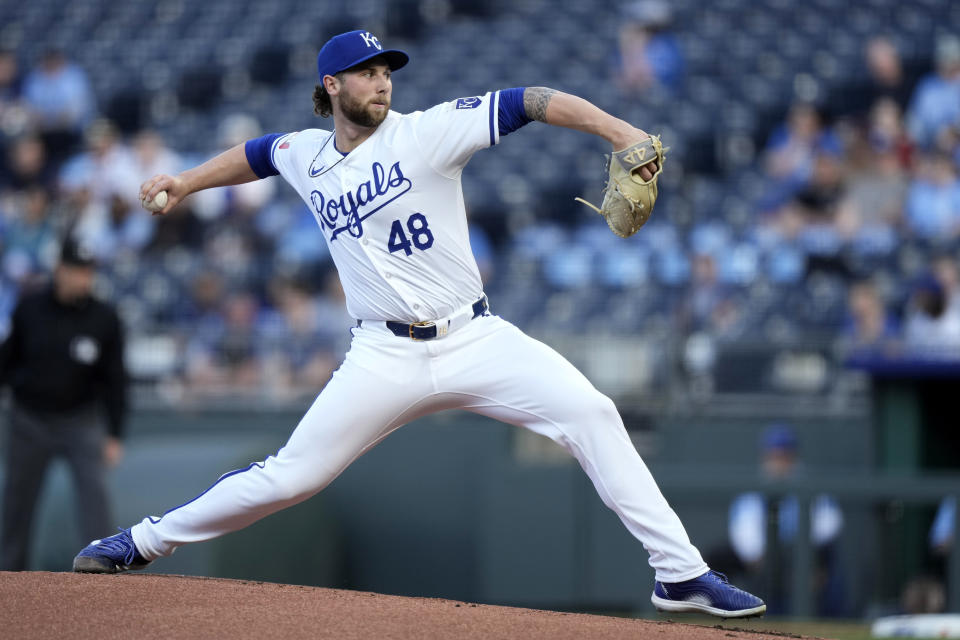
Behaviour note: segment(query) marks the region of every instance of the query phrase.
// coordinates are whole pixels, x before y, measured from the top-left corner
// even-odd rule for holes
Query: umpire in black
[[[105,483],[106,470],[116,464],[122,455],[121,435],[127,406],[122,327],[117,314],[109,305],[91,297],[96,268],[92,254],[69,237],[64,243],[50,287],[22,296],[13,313],[10,333],[0,348],[0,384],[9,385],[13,395],[7,438],[0,541],[0,570],[23,570],[27,569],[32,519],[47,467],[57,455],[66,459],[74,478],[81,535],[84,543],[110,530],[109,500]]]

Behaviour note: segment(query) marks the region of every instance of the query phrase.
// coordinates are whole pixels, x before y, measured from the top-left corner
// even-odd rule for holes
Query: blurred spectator
[[[269,391],[272,398],[312,397],[318,394],[345,355],[345,342],[349,337],[349,330],[356,322],[347,315],[342,298],[327,302],[323,296],[313,297],[302,281],[292,278],[279,282],[275,287],[275,296],[280,313],[279,321],[266,339],[264,360],[268,371],[265,377],[269,385]],[[327,289],[339,288],[339,278],[333,273]]]
[[[153,219],[154,228],[151,240],[147,247],[148,253],[154,256],[162,257],[169,254],[170,250],[188,251],[191,256],[196,257],[202,247],[205,230],[205,225],[199,220],[188,201],[179,205],[170,212],[162,216],[158,216]],[[138,211],[132,215],[145,215]]]
[[[936,257],[932,263],[932,272],[935,278],[942,288],[947,299],[947,305],[948,309],[960,314],[960,267],[957,262],[952,256],[944,254]]]
[[[895,44],[890,38],[883,36],[875,36],[869,40],[864,48],[864,65],[862,77],[842,87],[832,101],[836,115],[852,116],[858,120],[866,116],[872,106],[882,99],[891,100],[902,112],[907,106],[917,81],[917,74],[915,68],[906,66]]]
[[[905,168],[909,163],[911,150],[901,126],[900,114],[892,100],[882,99],[871,109],[870,126],[866,139],[860,141],[858,163],[848,163],[849,175],[843,197],[838,206],[837,215],[838,227],[845,236],[852,236],[863,230],[875,230],[882,227],[892,230],[899,228],[903,218],[903,209],[908,187],[908,178]]]
[[[4,49],[0,49],[0,113],[5,106],[8,106],[21,98],[23,80],[21,76],[17,57],[14,51]]]
[[[126,189],[132,189],[132,198],[139,194],[139,184],[156,175],[164,173],[174,175],[180,172],[183,161],[179,154],[167,147],[159,133],[145,128],[135,135],[132,142],[133,171]],[[149,223],[145,220],[139,220],[138,224],[144,227],[152,226],[150,249],[162,251],[179,247],[194,250],[199,248],[202,241],[203,227],[192,208],[192,201],[186,201],[167,215],[150,218]],[[133,205],[130,214],[135,217],[147,218],[137,205]]]
[[[186,354],[188,358],[199,356],[202,352],[198,347],[215,341],[222,330],[222,308],[226,295],[225,280],[215,271],[208,268],[202,268],[193,274],[189,282],[185,287],[187,295],[177,303],[174,313],[176,320],[176,329],[182,342],[186,343]]]
[[[890,98],[883,97],[872,104],[867,123],[867,138],[874,153],[892,156],[902,168],[910,168],[913,150],[913,144],[906,131],[903,119],[903,108]]]
[[[17,136],[22,135],[28,130],[30,115],[23,103],[22,96],[23,81],[17,57],[14,51],[0,49],[0,134],[8,136]]]
[[[263,290],[274,252],[276,238],[269,234],[270,224],[263,219],[270,214],[269,204],[277,192],[275,179],[265,179],[228,187],[207,190],[191,195],[190,202],[193,211],[204,226],[204,252],[210,263],[219,265],[231,289]],[[233,115],[224,120],[218,132],[219,150],[226,150],[262,134],[260,125],[253,117],[246,115]],[[304,240],[305,234],[300,234],[300,239]]]
[[[81,140],[82,131],[94,116],[95,110],[94,96],[86,74],[79,66],[68,61],[63,52],[56,49],[49,49],[42,56],[38,66],[30,71],[25,78],[23,90],[24,99],[36,118],[38,127],[53,161],[58,162],[75,149]]]
[[[798,102],[791,106],[786,122],[775,129],[771,134],[765,150],[764,169],[770,179],[769,190],[761,206],[767,210],[775,209],[807,185],[814,174],[818,156],[825,154],[832,157],[842,153],[842,147],[836,135],[823,125],[821,115],[813,104]]]
[[[226,220],[224,222],[204,231],[203,258],[208,264],[217,265],[219,271],[226,281],[228,289],[263,290],[262,283],[269,275],[268,269],[271,265],[272,249],[269,245],[258,248],[258,236],[250,232],[250,228],[240,223],[233,227]]]
[[[768,611],[784,611],[786,584],[790,572],[785,570],[790,560],[789,548],[798,534],[799,503],[795,495],[785,495],[772,505],[763,493],[752,492],[739,495],[730,506],[728,531],[733,552],[743,572],[757,576],[773,570],[779,582],[772,585],[772,592],[767,593]],[[844,523],[843,514],[833,498],[821,494],[812,499],[809,536],[817,551],[818,564],[815,570],[817,602],[817,614],[825,616],[842,615],[844,610],[841,579],[836,544]],[[761,442],[761,470],[766,482],[782,482],[798,477],[801,473],[797,435],[792,427],[782,424],[773,424],[763,432]],[[768,548],[768,533],[774,533],[780,544],[773,549]]]
[[[960,126],[960,37],[952,35],[941,35],[937,40],[935,57],[936,71],[921,80],[913,96],[908,113],[908,129],[913,140],[926,149],[933,148],[945,134],[949,134]]]
[[[671,6],[662,0],[642,0],[628,4],[623,10],[625,21],[619,33],[618,82],[622,90],[628,93],[641,94],[648,89],[656,87],[675,93],[681,87],[684,77],[684,59],[675,35],[671,30],[673,18]]]
[[[39,185],[52,186],[52,175],[45,148],[40,138],[32,135],[24,135],[15,139],[10,146],[6,160],[5,169],[0,175],[0,190],[7,189],[20,189],[33,185]]]
[[[872,105],[882,98],[890,99],[902,110],[906,108],[913,90],[916,78],[910,76],[910,70],[905,68],[902,58],[894,43],[888,38],[881,36],[870,39],[865,49],[866,65],[871,80],[865,91],[866,105]]]
[[[123,142],[117,129],[109,120],[100,119],[93,122],[84,132],[85,150],[71,158],[60,172],[60,178],[63,189],[68,192],[76,190],[88,190],[93,201],[100,204],[106,204],[114,197],[120,197],[130,205],[139,207],[138,193],[141,180],[137,170],[138,166],[137,159]]]
[[[0,538],[0,570],[24,571],[28,568],[32,518],[50,461],[58,457],[65,458],[70,467],[76,490],[81,540],[93,539],[111,525],[105,471],[119,462],[123,451],[121,442],[126,414],[126,376],[123,360],[124,342],[119,318],[111,306],[91,297],[96,268],[91,255],[83,246],[69,239],[64,242],[51,286],[23,296],[14,311],[11,334],[0,347],[0,384],[9,384],[13,393],[6,450],[6,476],[3,498],[2,534]]]
[[[244,392],[257,389],[261,382],[258,359],[259,355],[259,305],[255,297],[248,293],[240,292],[227,295],[223,304],[222,317],[212,318],[214,324],[196,335],[188,346],[186,368],[188,389],[200,396],[219,395],[232,392]]]
[[[18,193],[15,199],[15,214],[7,226],[4,235],[2,259],[2,275],[12,282],[23,285],[42,278],[51,268],[54,261],[57,244],[58,229],[51,210],[52,206],[50,194],[42,185],[34,185]]]
[[[839,154],[825,149],[815,154],[809,182],[795,195],[795,201],[802,211],[805,225],[822,225],[833,226],[838,224],[838,207],[845,194],[846,185],[845,178],[846,166]]]
[[[179,155],[165,145],[161,136],[153,130],[145,129],[138,132],[134,137],[132,146],[135,166],[133,170],[138,182],[133,198],[139,193],[139,184],[155,175],[163,173],[176,174],[180,172],[183,162]]]
[[[212,319],[219,317],[220,309],[226,294],[224,280],[219,274],[210,269],[202,269],[191,278],[189,290],[190,294],[188,301],[183,305],[183,310],[180,315],[186,327],[200,327],[211,324]]]
[[[844,277],[848,274],[848,268],[840,250],[845,235],[851,235],[855,230],[855,222],[850,214],[845,218],[841,207],[847,196],[846,174],[847,166],[835,153],[821,151],[815,155],[812,173],[808,182],[795,193],[786,204],[778,209],[770,220],[784,237],[795,239],[807,254],[806,265],[807,274],[820,270],[838,273]]]
[[[249,223],[270,201],[276,194],[276,182],[271,178],[228,187],[203,191],[192,195],[193,205],[199,217],[207,221],[229,218],[229,224],[233,225],[243,222]],[[223,119],[217,134],[217,152],[223,151],[262,135],[262,128],[254,117],[242,114],[236,114]]]
[[[930,614],[943,613],[946,609],[946,589],[944,585],[948,572],[949,556],[954,543],[957,512],[957,502],[955,497],[945,497],[939,504],[928,534],[928,543],[934,557],[927,571],[908,580],[901,593],[901,609],[904,614]]]
[[[960,358],[960,314],[955,307],[950,307],[945,288],[933,274],[925,274],[914,285],[907,305],[904,330],[906,348],[915,355],[927,358]]]
[[[772,132],[766,147],[766,173],[773,178],[805,181],[811,172],[813,158],[824,133],[820,115],[814,105],[798,102],[791,106],[786,121]]]
[[[905,209],[907,226],[919,237],[939,243],[949,242],[960,233],[960,182],[955,165],[950,157],[942,153],[936,153],[919,156],[915,174],[908,191]]]
[[[848,353],[886,353],[894,349],[900,335],[900,329],[895,316],[886,307],[873,281],[865,280],[852,285],[848,295],[848,313],[843,334],[843,341]]]
[[[156,219],[144,213],[139,204],[139,187],[142,181],[137,157],[123,144],[115,127],[108,120],[96,120],[87,130],[85,135],[87,151],[72,158],[61,171],[61,185],[72,200],[78,216],[74,233],[102,260],[108,260],[121,251],[139,251],[151,240]]]
[[[927,571],[908,580],[901,594],[901,613],[912,614],[933,614],[946,612],[946,596],[945,579],[948,574],[949,557],[955,538],[957,511],[957,502],[955,497],[945,497],[939,504],[928,534],[928,543],[934,557],[933,562]]]
[[[705,331],[715,338],[727,338],[734,337],[742,321],[742,313],[734,298],[731,288],[719,281],[716,262],[712,255],[701,253],[694,256],[692,263],[690,287],[681,303],[679,323],[686,333]]]

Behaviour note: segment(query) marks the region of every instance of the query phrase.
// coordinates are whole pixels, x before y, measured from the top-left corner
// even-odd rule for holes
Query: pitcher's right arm
[[[175,176],[164,174],[155,175],[140,186],[140,199],[152,200],[159,192],[166,191],[168,196],[168,204],[154,215],[166,214],[188,195],[194,192],[210,188],[240,184],[254,181],[260,178],[250,166],[245,148],[245,143],[241,143],[220,154],[198,166],[182,172]]]

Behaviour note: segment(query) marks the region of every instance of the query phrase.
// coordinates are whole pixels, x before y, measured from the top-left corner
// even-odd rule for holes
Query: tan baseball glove
[[[658,194],[657,180],[663,168],[664,155],[668,149],[663,147],[659,136],[651,136],[609,156],[607,166],[609,177],[603,192],[604,197],[600,208],[579,197],[575,199],[589,206],[605,218],[609,227],[616,235],[625,238],[634,234],[647,222],[653,210]],[[640,168],[657,161],[657,168],[649,180],[644,181],[640,174]]]

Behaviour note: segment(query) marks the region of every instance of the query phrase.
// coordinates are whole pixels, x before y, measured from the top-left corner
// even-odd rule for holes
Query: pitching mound
[[[111,576],[40,572],[0,572],[0,626],[4,637],[24,640],[61,638],[109,640],[115,638],[195,638],[233,640],[246,637],[297,639],[367,639],[448,638],[465,639],[524,638],[562,639],[653,638],[663,640],[771,639],[767,634],[662,622],[471,604],[441,599],[397,597],[372,593],[244,581],[151,574],[126,574]]]

